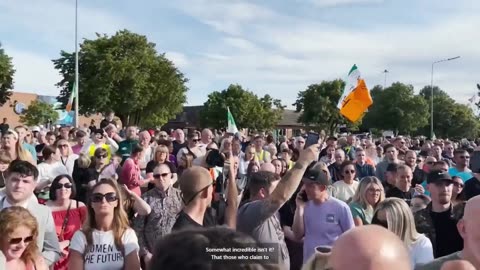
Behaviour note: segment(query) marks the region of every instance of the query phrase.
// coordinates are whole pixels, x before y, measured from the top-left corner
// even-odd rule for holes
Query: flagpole
[[[75,0],[75,88],[77,88],[72,91],[75,91],[75,127],[79,127],[79,76],[78,49],[78,0]]]

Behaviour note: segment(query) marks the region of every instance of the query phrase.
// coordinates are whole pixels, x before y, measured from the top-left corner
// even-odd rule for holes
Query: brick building
[[[0,107],[0,123],[5,116],[7,118],[7,122],[12,128],[23,123],[19,122],[22,111],[28,107],[32,101],[39,99],[48,102],[56,99],[56,97],[50,96],[43,96],[33,93],[13,92],[8,101],[4,105]],[[95,120],[97,125],[98,125],[103,117],[99,114],[90,117],[80,116],[80,126],[89,125],[92,118]]]

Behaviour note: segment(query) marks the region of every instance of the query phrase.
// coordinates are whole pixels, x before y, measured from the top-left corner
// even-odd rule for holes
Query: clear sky
[[[236,0],[79,0],[79,38],[95,38],[95,32],[112,34],[121,29],[127,29],[147,36],[189,79],[188,105],[201,105],[212,91],[221,90],[236,82],[260,95],[269,94],[290,106],[295,101],[298,92],[305,89],[310,84],[337,78],[344,78],[352,65],[357,64],[369,87],[384,83],[383,70],[388,69],[387,84],[398,81],[414,85],[417,91],[430,83],[432,61],[460,55],[460,59],[435,66],[434,82],[463,104],[476,92],[476,83],[480,83],[480,0]],[[74,16],[75,0],[0,0],[0,41],[16,67],[15,91],[57,95],[60,91],[53,85],[61,79],[50,60],[58,57],[60,50],[74,51]]]

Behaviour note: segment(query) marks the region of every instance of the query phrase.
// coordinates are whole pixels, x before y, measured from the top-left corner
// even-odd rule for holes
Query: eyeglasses
[[[463,188],[464,186],[464,184],[463,183],[453,182],[453,185],[458,188]]]
[[[26,244],[28,244],[33,241],[33,236],[29,236],[24,238],[19,237],[21,238],[13,238],[9,239],[9,244],[12,245],[20,244],[22,242]]]
[[[54,187],[55,189],[59,189],[64,188],[68,189],[72,188],[72,184],[71,183],[67,183],[61,184],[62,183],[57,183]]]
[[[106,153],[105,155],[96,155],[95,157],[99,159],[106,158],[107,158],[107,157]]]
[[[170,173],[162,173],[160,174],[155,174],[152,176],[156,179],[160,179],[161,177],[163,178],[167,177]]]
[[[63,144],[58,146],[60,148],[68,148],[68,145],[67,144]]]
[[[344,171],[344,174],[354,174],[355,172],[355,170],[348,170]]]
[[[91,199],[92,203],[98,203],[102,202],[104,198],[108,202],[113,202],[118,200],[118,198],[114,192],[108,192],[110,193],[103,194],[99,193],[95,193],[91,195]]]
[[[378,219],[377,215],[376,217],[375,215],[372,219],[372,220],[371,224],[376,225],[382,226],[383,227],[387,229],[388,229],[388,222],[383,220]]]
[[[185,201],[182,197],[182,201],[183,199],[185,203],[185,205],[187,205],[194,200],[197,195],[209,188],[209,187],[214,185],[216,183],[213,181],[212,180],[211,184],[208,185],[203,188],[194,194],[189,200],[185,202]]]

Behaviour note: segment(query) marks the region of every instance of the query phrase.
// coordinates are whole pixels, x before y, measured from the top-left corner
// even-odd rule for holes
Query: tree
[[[30,104],[24,111],[20,117],[20,121],[28,126],[40,125],[47,124],[50,120],[53,124],[58,120],[59,116],[57,111],[55,111],[53,105],[37,100],[33,100]]]
[[[391,130],[402,133],[410,133],[428,124],[429,114],[427,104],[423,97],[414,94],[413,86],[403,84],[398,82],[385,89],[380,91],[378,87],[374,87],[375,91],[372,91],[373,104],[364,118],[363,126],[370,128],[377,128],[385,130]]]
[[[2,106],[9,100],[12,93],[10,89],[13,89],[13,85],[14,83],[13,78],[15,71],[11,62],[12,58],[7,55],[2,47],[0,42],[0,106]]]
[[[343,89],[345,85],[344,81],[338,79],[333,81],[324,81],[319,84],[313,84],[308,86],[306,90],[299,92],[296,102],[292,105],[296,106],[296,111],[300,113],[299,121],[308,127],[308,128],[319,132],[323,130],[328,134],[333,135],[339,125],[345,124],[350,128],[354,128],[360,124],[358,123],[354,124],[345,119],[340,113],[337,104],[342,94]]]
[[[113,110],[119,117],[124,125],[133,124],[139,124],[145,126],[161,126],[181,112],[186,99],[187,88],[184,84],[188,81],[184,76],[164,54],[158,54],[155,48],[155,44],[148,41],[146,37],[123,29],[111,37],[97,34],[97,39],[93,40],[85,39],[80,46],[79,57],[79,113],[84,114],[105,113]],[[74,53],[61,51],[60,58],[53,60],[55,67],[64,78],[56,85],[61,88],[61,92],[57,99],[65,105],[67,102],[73,88],[74,78]]]
[[[219,129],[227,127],[227,107],[229,107],[238,128],[247,128],[257,130],[268,130],[274,128],[281,118],[284,107],[279,100],[275,99],[268,95],[260,98],[252,92],[244,89],[239,85],[231,85],[221,92],[217,91],[209,94],[208,99],[204,104],[204,107],[201,112],[200,118],[202,126]]]
[[[458,138],[471,137],[478,133],[478,122],[472,110],[465,105],[459,104],[444,91],[434,85],[433,103],[434,107],[433,114],[434,124],[433,126],[436,137],[447,138]],[[428,105],[429,111],[431,110],[431,86],[426,86],[421,89],[419,95],[424,98]],[[420,131],[425,134],[429,134],[430,130],[430,123]]]

